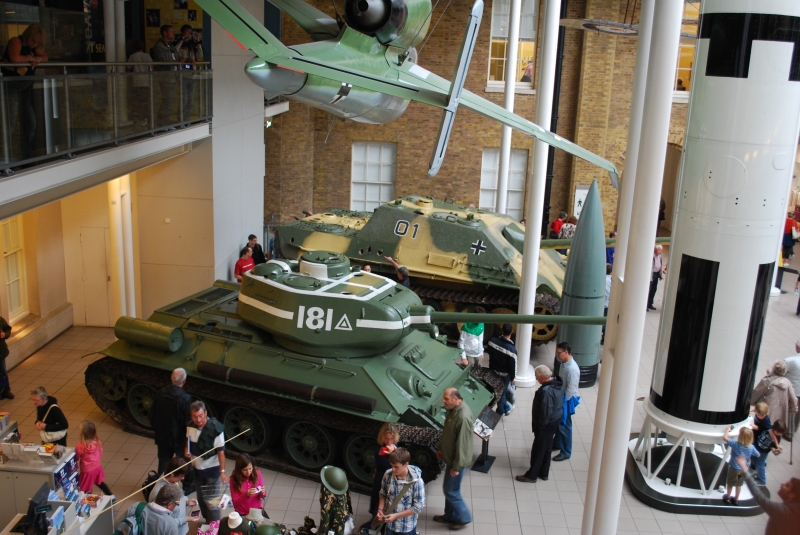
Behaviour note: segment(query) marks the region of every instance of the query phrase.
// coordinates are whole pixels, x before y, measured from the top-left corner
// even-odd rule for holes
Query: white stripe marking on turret
[[[294,316],[294,312],[290,311],[287,311],[273,307],[256,299],[250,297],[240,293],[238,298],[241,303],[252,306],[269,314],[275,316],[285,319],[292,320]]]
[[[404,326],[402,321],[388,321],[378,320],[356,319],[356,327],[389,330],[394,330],[403,329]]]
[[[379,320],[357,319],[356,322],[356,327],[390,330],[395,330],[402,329],[411,324],[422,323],[420,324],[430,323],[430,316],[412,316],[404,318],[402,321],[387,321]]]

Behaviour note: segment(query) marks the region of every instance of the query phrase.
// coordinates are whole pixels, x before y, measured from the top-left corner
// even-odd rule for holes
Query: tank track
[[[352,434],[376,435],[383,422],[358,417],[332,410],[303,403],[291,403],[284,399],[248,390],[246,396],[242,396],[242,390],[235,388],[220,388],[220,384],[204,380],[195,376],[189,376],[185,386],[187,392],[208,402],[241,405],[271,417],[309,420],[341,432]],[[151,429],[141,426],[129,413],[126,407],[127,394],[122,400],[112,401],[103,396],[89,377],[98,366],[112,373],[125,375],[129,385],[133,383],[144,383],[158,390],[170,384],[170,372],[147,366],[119,360],[112,357],[104,357],[87,366],[85,383],[87,390],[100,409],[129,432],[152,438],[154,434]],[[254,457],[256,464],[284,473],[320,482],[319,472],[305,469],[290,463],[286,454],[280,457],[270,453],[270,448]],[[400,424],[401,442],[436,452],[442,432],[438,429],[409,426]],[[503,382],[489,369],[473,370],[472,374],[490,386],[497,400],[502,392]],[[422,475],[426,482],[435,480],[444,468],[444,464],[440,462],[437,469],[428,468]],[[352,490],[369,495],[372,487],[354,479],[350,484]],[[227,456],[236,457],[234,451],[228,449]]]
[[[513,290],[494,289],[491,291],[481,291],[453,290],[419,285],[415,285],[411,288],[420,298],[427,299],[432,299],[440,301],[451,301],[459,304],[463,304],[487,306],[505,306],[517,308],[519,300],[519,291]]]
[[[415,285],[411,289],[422,299],[428,299],[436,301],[450,301],[456,304],[457,309],[472,305],[482,306],[490,310],[496,307],[508,307],[516,311],[518,307],[519,292],[514,290],[499,290],[491,292],[481,292],[454,290]],[[560,298],[545,294],[536,294],[535,304],[544,306],[552,310],[554,314],[560,314]],[[556,331],[549,339],[541,339],[531,338],[532,348],[545,344],[556,338]],[[458,336],[457,332],[446,331],[449,343],[456,344]]]

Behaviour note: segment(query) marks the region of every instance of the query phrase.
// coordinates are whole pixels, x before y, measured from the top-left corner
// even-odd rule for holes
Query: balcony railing
[[[15,170],[49,159],[74,156],[80,152],[108,145],[117,145],[124,141],[210,120],[212,116],[212,72],[206,63],[199,63],[193,68],[183,63],[47,63],[38,65],[36,76],[0,76],[0,173],[11,174]],[[153,68],[146,72],[125,72],[132,67]],[[21,68],[29,65],[3,63],[0,67]]]

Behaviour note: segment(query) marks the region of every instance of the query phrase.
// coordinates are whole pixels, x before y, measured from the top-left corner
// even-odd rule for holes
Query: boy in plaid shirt
[[[406,448],[398,448],[389,455],[391,470],[387,470],[383,477],[379,498],[377,514],[377,519],[386,522],[387,526],[385,535],[415,535],[417,520],[425,505],[425,492],[424,483],[421,476],[421,471],[417,466],[409,465],[410,455]],[[407,483],[412,483],[393,511],[384,512],[392,503]]]

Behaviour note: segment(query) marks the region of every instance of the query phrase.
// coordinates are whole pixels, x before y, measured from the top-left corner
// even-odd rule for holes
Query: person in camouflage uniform
[[[343,535],[347,518],[354,515],[349,490],[349,486],[344,471],[334,466],[324,466],[320,473],[322,484],[320,492],[321,519],[317,534],[327,535],[330,531],[337,535]]]

